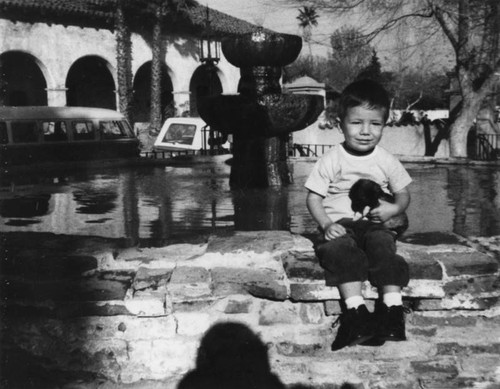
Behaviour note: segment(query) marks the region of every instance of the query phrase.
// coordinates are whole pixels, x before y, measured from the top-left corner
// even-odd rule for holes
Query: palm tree
[[[196,5],[196,2],[192,0],[156,0],[152,2],[154,18],[152,40],[151,89],[151,101],[150,124],[150,129],[155,132],[159,131],[162,124],[162,117],[163,107],[161,106],[162,64],[161,56],[165,54],[166,47],[162,47],[163,41],[162,36],[163,27],[167,14],[173,20],[183,15],[189,7]]]
[[[165,6],[164,8],[164,1],[160,0],[155,4],[152,40],[152,51],[151,74],[151,98],[150,121],[150,131],[156,133],[160,130],[162,122],[161,92],[162,60],[161,62],[162,46],[162,24]]]
[[[317,20],[319,16],[314,6],[303,6],[303,8],[299,9],[299,15],[296,17],[299,21],[299,26],[303,31],[303,39],[308,43],[310,56],[312,59],[311,36],[313,27],[318,25],[318,20]]]
[[[130,122],[131,118],[132,92],[132,51],[131,34],[126,13],[126,0],[118,0],[116,3],[116,11],[115,24],[117,47],[116,45],[118,89],[119,109]]]
[[[196,4],[193,0],[115,0],[116,11],[115,18],[115,24],[117,44],[117,64],[119,103],[120,111],[131,121],[132,95],[132,49],[130,28],[132,15],[136,17],[140,14],[144,20],[152,17],[154,21],[152,31],[151,96],[150,126],[154,130],[160,130],[162,117],[161,96],[162,56],[167,48],[163,46],[163,27],[167,14],[173,19],[183,14],[187,8]]]

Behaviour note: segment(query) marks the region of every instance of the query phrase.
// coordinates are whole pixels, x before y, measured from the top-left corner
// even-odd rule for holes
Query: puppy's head
[[[351,188],[349,192],[349,197],[351,200],[351,207],[354,212],[362,213],[367,206],[371,209],[378,207],[380,205],[379,200],[383,194],[383,191],[380,185],[373,181],[368,179],[359,179]]]

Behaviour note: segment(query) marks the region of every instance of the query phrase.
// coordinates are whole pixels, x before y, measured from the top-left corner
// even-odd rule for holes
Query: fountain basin
[[[280,95],[272,94],[256,99],[242,95],[223,95],[206,97],[200,100],[198,109],[201,117],[215,129],[224,133],[231,133],[247,137],[256,136],[263,136],[267,137],[283,135],[292,132],[301,130],[313,123],[324,109],[323,97],[318,95],[308,95],[288,94]]]
[[[261,30],[255,32],[244,34],[234,37],[230,37],[222,39],[221,46],[224,55],[229,62],[233,65],[240,68],[258,66],[274,66],[281,67],[292,63],[298,56],[302,47],[302,40],[300,36],[278,33],[274,33]]]
[[[239,95],[230,95],[208,96],[198,101],[198,112],[205,122],[213,129],[233,134],[233,161],[231,169],[230,182],[231,187],[246,188],[266,187],[270,186],[277,187],[291,183],[291,178],[286,161],[288,134],[302,129],[313,123],[321,113],[324,105],[322,96],[282,94],[280,80],[282,67],[294,61],[300,52],[303,43],[299,36],[260,31],[224,39],[222,43],[222,51],[229,62],[240,69],[241,76],[238,88]]]

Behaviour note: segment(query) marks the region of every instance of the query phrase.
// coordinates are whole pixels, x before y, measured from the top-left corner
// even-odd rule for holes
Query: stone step
[[[106,301],[124,298],[126,290],[131,287],[133,294],[160,287],[167,287],[175,300],[186,298],[197,299],[237,293],[246,293],[276,300],[313,301],[339,300],[338,289],[324,286],[323,273],[314,255],[310,241],[276,243],[277,249],[259,254],[258,249],[247,243],[246,251],[234,248],[230,251],[215,240],[214,244],[202,245],[175,245],[159,249],[128,249],[118,253],[110,248],[93,255],[49,255],[30,250],[12,250],[2,263],[2,293],[9,299],[43,300]],[[472,307],[488,305],[488,299],[496,297],[495,288],[499,262],[492,256],[462,245],[452,245],[425,247],[401,243],[398,247],[399,251],[409,262],[411,275],[410,285],[402,292],[409,298],[434,299],[448,298],[442,305],[452,307],[460,304],[459,294],[473,294],[475,298],[470,303]],[[376,291],[366,283],[365,294],[366,298],[376,298]],[[243,237],[239,236],[233,244],[245,244]],[[76,261],[74,268],[68,265]]]
[[[238,323],[239,337],[234,337],[199,341],[192,335],[175,335],[175,321],[170,318],[143,319],[136,323],[137,318],[116,317],[113,325],[97,318],[60,322],[39,323],[28,333],[37,346],[40,360],[45,359],[59,347],[59,352],[69,357],[60,366],[78,376],[78,366],[75,351],[83,349],[95,356],[101,355],[101,361],[86,366],[87,373],[101,374],[132,385],[138,382],[137,378],[152,379],[174,385],[172,379],[182,380],[186,373],[196,368],[195,361],[199,358],[200,348],[213,346],[216,354],[219,346],[224,353],[238,352],[241,342],[253,341],[265,346],[270,364],[270,371],[278,376],[282,383],[290,387],[298,384],[313,387],[333,387],[347,382],[360,388],[415,388],[415,383],[420,382],[423,387],[447,388],[492,387],[498,380],[498,356],[500,352],[500,340],[496,335],[496,342],[492,342],[492,334],[500,334],[500,323],[497,317],[470,316],[456,315],[451,317],[414,313],[408,316],[408,340],[404,342],[390,342],[378,347],[356,346],[332,352],[327,349],[335,333],[325,325],[322,332],[317,329],[297,330],[291,326],[279,328],[268,326],[255,326],[247,332],[242,331]],[[102,358],[105,354],[108,362],[103,364]],[[151,333],[157,334],[155,339],[151,339]]]
[[[332,352],[330,347],[337,330],[334,324],[341,313],[338,290],[326,286],[310,240],[284,231],[254,231],[213,237],[205,242],[150,248],[124,247],[123,242],[94,239],[78,241],[64,237],[65,247],[60,246],[56,236],[32,235],[26,244],[16,235],[6,237],[2,244],[8,255],[2,258],[0,275],[2,351],[10,378],[57,379],[56,387],[81,388],[176,388],[185,377],[206,377],[197,364],[206,346],[226,355],[225,364],[237,361],[247,342],[255,342],[269,374],[273,373],[289,388],[340,388],[344,382],[355,388],[493,388],[500,385],[498,358],[500,354],[500,276],[496,252],[489,250],[495,242],[469,241],[453,236],[444,244],[423,245],[412,242],[398,242],[398,250],[409,262],[412,275],[411,283],[404,291],[404,302],[407,307],[407,341],[387,343],[378,347],[357,346]],[[366,282],[364,292],[369,309],[373,310],[376,291]],[[16,364],[28,366],[29,372],[16,372]],[[36,239],[43,241],[37,251]]]

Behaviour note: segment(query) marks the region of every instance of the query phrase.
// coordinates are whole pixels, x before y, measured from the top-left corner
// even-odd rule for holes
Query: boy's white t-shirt
[[[340,143],[334,146],[317,161],[305,184],[307,189],[318,194],[323,197],[323,205],[327,214],[334,222],[344,218],[351,218],[355,215],[351,208],[351,201],[348,195],[350,189],[357,180],[363,178],[372,180],[378,183],[386,193],[394,193],[404,189],[412,180],[408,173],[399,160],[382,147],[376,146],[371,154],[364,156],[355,156],[347,152]]]

